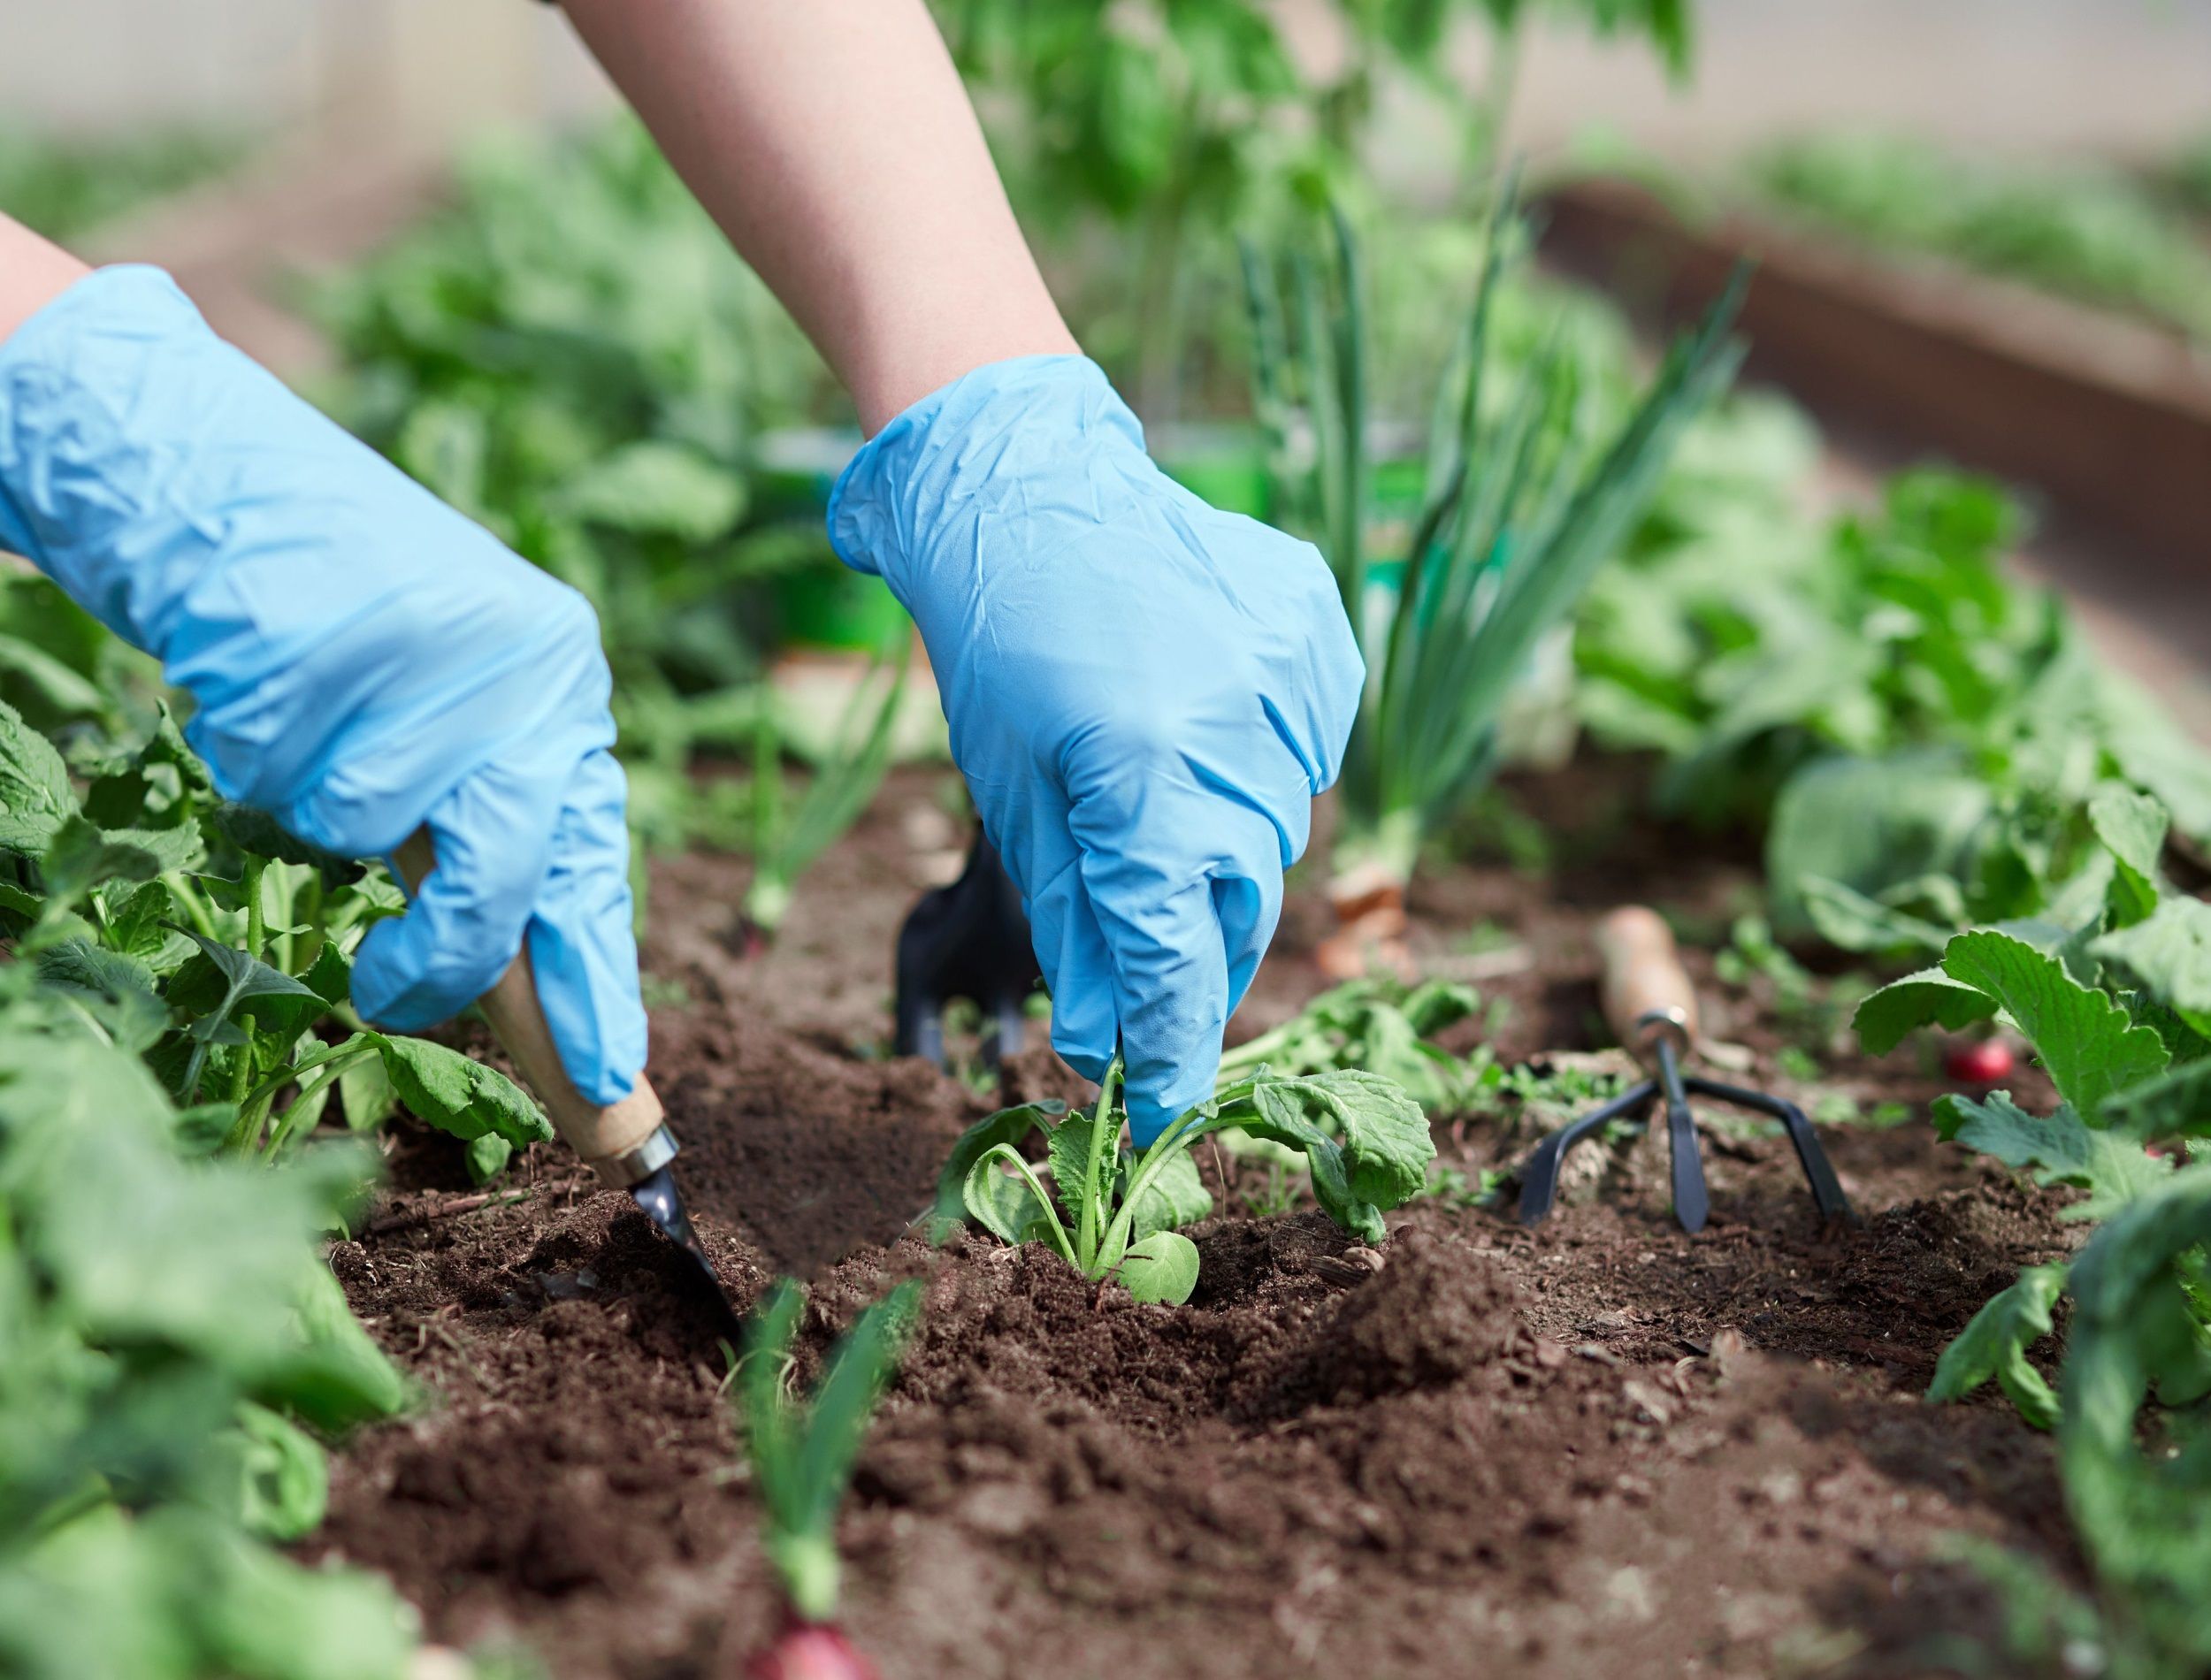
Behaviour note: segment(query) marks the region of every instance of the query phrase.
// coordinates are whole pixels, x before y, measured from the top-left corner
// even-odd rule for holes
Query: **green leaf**
[[[1953,1032],[1993,1017],[1998,1009],[1995,1000],[1977,988],[1955,981],[1939,968],[1928,968],[1894,981],[1863,999],[1854,1014],[1853,1024],[1868,1055],[1884,1055],[1894,1049],[1910,1031],[1936,1023]]]
[[[827,1622],[836,1613],[838,1567],[833,1536],[835,1518],[876,1404],[891,1378],[918,1310],[921,1286],[911,1279],[862,1313],[830,1359],[825,1374],[811,1399],[801,1402],[792,1392],[790,1379],[804,1296],[794,1283],[780,1283],[757,1316],[739,1371],[738,1394],[746,1451],[765,1515],[764,1549],[781,1577],[787,1601],[800,1616]]]
[[[1085,1185],[1094,1182],[1101,1197],[1113,1190],[1113,1173],[1101,1165],[1094,1181],[1090,1175],[1098,1128],[1091,1113],[1078,1109],[1048,1131],[1045,1151],[1053,1191],[1071,1232],[1079,1229],[1083,1221],[1083,1200]],[[1117,1149],[1121,1127],[1118,1112],[1107,1121],[1113,1131],[1103,1142],[1106,1150]],[[1108,1208],[1098,1208],[1094,1230],[1104,1231]]]
[[[348,859],[311,845],[294,836],[264,811],[227,800],[216,806],[210,819],[217,832],[238,851],[264,859],[317,869],[329,885],[348,884],[364,876],[367,867],[357,859]]]
[[[2025,1349],[2053,1330],[2052,1310],[2063,1287],[2068,1270],[2066,1263],[2053,1263],[2024,1270],[2013,1284],[1987,1301],[1941,1355],[1927,1394],[1931,1401],[1956,1401],[1992,1378],[1997,1380],[2025,1421],[2038,1429],[2050,1430],[2057,1424],[2061,1411],[2055,1393],[2025,1356]]]
[[[41,859],[40,873],[50,897],[73,905],[97,885],[109,881],[144,882],[156,879],[166,866],[154,851],[135,843],[135,836],[106,834],[82,816],[71,815],[55,833]]]
[[[379,1053],[394,1091],[409,1111],[425,1122],[467,1142],[493,1133],[517,1147],[550,1140],[554,1134],[549,1123],[519,1087],[503,1074],[455,1050],[422,1039],[399,1035],[377,1035]]]
[[[1129,1243],[1113,1274],[1137,1302],[1179,1305],[1187,1302],[1193,1291],[1199,1273],[1200,1257],[1195,1244],[1178,1232],[1163,1227]]]
[[[304,977],[307,987],[328,1006],[334,1008],[348,1001],[350,994],[350,963],[334,943],[325,941]]]
[[[2147,919],[2096,939],[2088,946],[2092,954],[2131,974],[2200,1034],[2211,1035],[2211,905],[2192,897],[2176,896],[2165,899]]]
[[[246,1401],[240,1405],[236,1423],[226,1437],[232,1451],[232,1498],[241,1527],[257,1537],[281,1541],[300,1539],[320,1525],[325,1513],[328,1488],[327,1464],[322,1447],[287,1419],[264,1407]]]
[[[380,1054],[358,1060],[342,1069],[337,1081],[347,1126],[356,1134],[380,1126],[397,1111],[399,1099]]]
[[[2147,919],[2158,907],[2160,896],[2156,873],[2170,819],[2163,803],[2122,783],[2109,783],[2100,789],[2088,803],[2091,828],[2117,865],[2108,893],[2112,925],[2121,929]]]
[[[1839,882],[1817,875],[1801,876],[1798,885],[1806,915],[1822,937],[1843,950],[1871,952],[1910,951],[1939,955],[1955,930],[1875,900]]]
[[[2008,1092],[1996,1091],[1981,1102],[1950,1093],[1938,1099],[1934,1106],[1938,1134],[2016,1168],[2030,1170],[2042,1185],[2062,1183],[2088,1189],[2088,1199],[2064,1210],[2067,1218],[2100,1220],[2161,1182],[2174,1170],[2171,1160],[2152,1156],[2132,1136],[2090,1127],[2068,1105],[2044,1118],[2020,1110]]]
[[[961,1216],[966,1187],[973,1167],[987,1152],[1000,1146],[1017,1146],[1033,1132],[1050,1132],[1067,1113],[1066,1103],[1054,1100],[1000,1110],[975,1123],[958,1138],[940,1173],[932,1218],[957,1221]]]
[[[1011,1145],[1000,1145],[974,1162],[962,1186],[962,1206],[968,1217],[1003,1241],[1014,1246],[1030,1239],[1039,1226],[1049,1223],[1050,1213],[1032,1175],[1015,1169],[1004,1158]]]
[[[1216,1111],[1188,1134],[1191,1142],[1205,1132],[1238,1124],[1256,1137],[1304,1152],[1316,1199],[1339,1225],[1373,1243],[1384,1239],[1381,1210],[1399,1205],[1423,1188],[1434,1150],[1426,1118],[1399,1087],[1373,1074],[1341,1071],[1303,1080],[1259,1074],[1243,1093],[1224,1099]]]
[[[1898,884],[1932,874],[1962,880],[1969,873],[1974,842],[1990,812],[1990,788],[1958,756],[1946,752],[1914,750],[1879,759],[1831,758],[1815,762],[1792,776],[1775,802],[1766,846],[1766,868],[1772,892],[1772,917],[1778,934],[1789,938],[1811,930],[1803,883],[1817,876],[1876,902]]]
[[[743,511],[746,499],[743,479],[685,447],[646,439],[623,447],[572,478],[560,498],[560,506],[569,515],[617,530],[665,535],[692,545],[708,542],[727,535]]]
[[[77,800],[61,757],[51,744],[30,727],[14,708],[0,701],[0,851],[30,858],[41,857],[68,819],[78,811]]]
[[[1155,1232],[1170,1231],[1204,1220],[1213,1212],[1213,1198],[1205,1187],[1194,1158],[1183,1150],[1164,1161],[1131,1210],[1129,1234],[1131,1245]],[[1121,1194],[1124,1195],[1135,1157],[1124,1150],[1121,1165]]]
[[[506,1171],[512,1159],[514,1146],[506,1139],[494,1133],[487,1133],[466,1143],[464,1151],[466,1169],[471,1182],[480,1186],[491,1182]]]
[[[2102,1112],[2104,1125],[2145,1143],[2168,1139],[2211,1135],[2211,1058],[2182,1063],[2107,1099]]]
[[[1946,951],[1942,966],[1950,976],[1995,998],[2031,1043],[2062,1096],[2078,1115],[2100,1115],[2105,1099],[2163,1070],[2169,1056],[2154,1031],[2133,1024],[2126,1011],[2107,995],[2082,985],[2069,975],[2059,960],[2008,935],[1978,929],[1954,938]]]
[[[70,939],[40,951],[36,959],[40,984],[77,999],[119,1048],[142,1054],[159,1038],[166,1023],[166,1009],[157,993],[155,976],[142,961],[122,953],[108,951],[82,939]]]

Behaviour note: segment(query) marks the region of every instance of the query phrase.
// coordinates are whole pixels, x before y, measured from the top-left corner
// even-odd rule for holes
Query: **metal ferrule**
[[[604,1185],[613,1188],[627,1190],[667,1165],[679,1153],[679,1146],[670,1128],[664,1122],[637,1146],[618,1155],[601,1158],[590,1164]]]

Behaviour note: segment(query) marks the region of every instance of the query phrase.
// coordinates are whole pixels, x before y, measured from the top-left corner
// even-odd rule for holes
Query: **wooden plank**
[[[1590,181],[1565,187],[1548,196],[1544,254],[1631,302],[1678,319],[1713,294],[1740,255],[1756,256],[1761,268],[1742,316],[1755,375],[1776,379],[1823,415],[1941,451],[1961,464],[2031,483],[2068,519],[2127,539],[2138,564],[2199,587],[2211,547],[2211,356],[2157,330],[1938,263],[1880,262],[1749,217],[1733,214],[1692,225],[1640,187]]]

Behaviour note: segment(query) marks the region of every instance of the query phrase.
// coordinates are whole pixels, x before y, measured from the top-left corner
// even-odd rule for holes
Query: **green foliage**
[[[1379,977],[1347,981],[1316,997],[1292,1019],[1225,1052],[1216,1086],[1230,1087],[1264,1066],[1294,1077],[1362,1068],[1394,1081],[1428,1113],[1462,1113],[1498,1079],[1497,1070],[1485,1052],[1462,1059],[1431,1042],[1434,1035],[1479,1011],[1480,997],[1473,988],[1448,981],[1430,981],[1415,985]]]
[[[2206,1436],[2203,1397],[2211,1386],[2211,1341],[2204,1323],[2206,1246],[2211,1240],[2211,1168],[2198,1165],[2176,1172],[2101,1226],[2071,1270],[2073,1315],[2062,1382],[2062,1414],[2057,1430],[2067,1505],[2094,1572],[2114,1651],[2111,1673],[2169,1680],[2201,1673],[2211,1661],[2211,1616],[2205,1610],[2200,1585],[2211,1568],[2211,1542],[2200,1516],[2211,1487],[2211,1436]],[[2144,1406],[2154,1394],[2165,1409],[2145,1417]]]
[[[2028,1422],[2045,1431],[2054,1427],[2060,1415],[2057,1395],[2025,1357],[2025,1349],[2053,1330],[2052,1310],[2063,1288],[2067,1267],[2054,1264],[2029,1268],[2010,1286],[1986,1302],[1941,1355],[1927,1396],[1937,1401],[1956,1401],[1993,1378]]]
[[[1422,844],[1457,813],[1494,769],[1502,710],[1544,636],[1565,620],[1649,504],[1679,432],[1730,380],[1740,354],[1724,336],[1740,296],[1740,275],[1694,333],[1676,345],[1640,399],[1614,421],[1606,394],[1584,387],[1578,363],[1554,341],[1524,359],[1500,355],[1490,331],[1506,263],[1526,243],[1509,187],[1498,199],[1458,355],[1434,391],[1421,505],[1397,568],[1386,568],[1369,550],[1373,462],[1360,248],[1346,218],[1337,213],[1330,272],[1300,251],[1289,260],[1287,293],[1258,255],[1246,248],[1247,294],[1258,353],[1258,409],[1270,433],[1285,523],[1314,537],[1332,569],[1365,657],[1368,679],[1340,781],[1344,822],[1336,847],[1339,871],[1368,865],[1391,882],[1408,881]],[[1311,431],[1311,464],[1300,465],[1291,440]]]
[[[1425,1115],[1402,1088],[1377,1074],[1342,1070],[1299,1077],[1275,1075],[1263,1066],[1177,1119],[1141,1154],[1121,1145],[1121,1066],[1115,1060],[1090,1113],[1070,1115],[1060,1103],[1038,1103],[1000,1111],[963,1133],[940,1176],[936,1213],[939,1219],[968,1218],[1008,1243],[1047,1241],[1087,1279],[1117,1278],[1138,1300],[1178,1304],[1189,1298],[1197,1279],[1197,1251],[1175,1228],[1208,1218],[1213,1206],[1188,1150],[1199,1138],[1233,1127],[1304,1157],[1316,1199],[1340,1226],[1373,1243],[1384,1239],[1381,1213],[1421,1193],[1434,1151]],[[1050,1191],[1017,1146],[1033,1134],[1042,1135],[1051,1183]]]
[[[835,1615],[841,1569],[834,1541],[835,1521],[876,1403],[891,1377],[918,1310],[920,1285],[907,1281],[862,1313],[829,1361],[824,1376],[808,1401],[793,1393],[794,1344],[806,1299],[799,1286],[785,1280],[760,1309],[738,1372],[738,1401],[747,1459],[763,1510],[764,1544],[791,1608],[806,1622],[828,1622]]]
[[[2159,844],[2144,828],[2153,798],[2184,836],[2211,835],[2210,764],[2143,695],[2088,655],[2054,597],[2020,588],[2001,569],[2016,515],[1994,487],[1939,473],[1909,473],[1892,481],[1879,517],[1847,516],[1811,537],[1779,491],[1747,465],[1733,483],[1717,478],[1710,495],[1664,497],[1626,561],[1599,577],[1578,626],[1579,705],[1594,731],[1609,745],[1657,748],[1669,760],[1656,789],[1661,807],[1710,823],[1762,821],[1775,931],[1791,939],[1815,932],[1847,949],[1928,959],[1961,928],[2032,917],[2074,924],[2113,893],[2115,926],[2139,918]]]
[[[372,1163],[350,1149],[317,1149],[273,1173],[238,1160],[195,1160],[180,1113],[140,1060],[26,963],[0,964],[0,1669],[43,1680],[103,1673],[194,1679],[219,1673],[271,1680],[397,1680],[413,1642],[410,1618],[388,1589],[371,1577],[306,1570],[263,1548],[256,1538],[295,1539],[321,1518],[323,1450],[295,1421],[329,1432],[401,1410],[407,1388],[350,1315],[318,1253],[320,1236],[356,1207]]]
[[[1025,225],[1067,253],[1086,343],[1117,370],[1131,374],[1147,415],[1171,400],[1189,315],[1229,258],[1222,230],[1251,228],[1336,197],[1373,195],[1363,153],[1385,89],[1393,104],[1423,97],[1463,130],[1466,188],[1487,176],[1511,91],[1516,36],[1530,18],[1567,16],[1595,33],[1649,38],[1678,75],[1687,68],[1691,33],[1687,0],[1334,0],[1324,9],[1339,50],[1319,54],[1291,38],[1291,19],[1262,0],[937,0],[935,10],[983,117]],[[1448,48],[1465,23],[1486,25],[1496,46],[1489,88],[1473,98],[1448,66]]]
[[[386,876],[303,846],[263,814],[219,801],[164,710],[158,710],[134,749],[91,746],[82,798],[57,747],[0,701],[0,918],[42,993],[121,1050],[142,1054],[175,1100],[189,1107],[210,1097],[226,1107],[195,1109],[194,1136],[231,1156],[276,1157],[313,1129],[339,1081],[371,1059],[420,1118],[467,1141],[493,1134],[516,1146],[552,1135],[528,1097],[500,1073],[426,1041],[362,1030],[349,1004],[349,955],[369,927],[403,902]],[[325,1019],[353,1029],[331,1045],[316,1035]]]
[[[2115,172],[2085,165],[2041,166],[1965,158],[1930,142],[1886,134],[1840,134],[1794,139],[1757,158],[1750,172],[1756,187],[1789,209],[1883,248],[1947,256],[1972,267],[2099,303],[2126,309],[2200,339],[2211,339],[2211,255],[2189,219],[2165,208],[2152,191]]]
[[[52,240],[67,242],[130,210],[216,176],[235,164],[246,149],[238,138],[198,129],[172,129],[130,133],[112,137],[62,139],[15,134],[0,135],[0,211]]]

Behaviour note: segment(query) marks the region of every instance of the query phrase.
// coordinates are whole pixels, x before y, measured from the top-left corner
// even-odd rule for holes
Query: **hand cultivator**
[[[1535,1224],[1549,1214],[1556,1198],[1563,1160],[1568,1150],[1615,1120],[1641,1119],[1647,1126],[1656,1103],[1663,1098],[1670,1149],[1673,1208],[1682,1228],[1695,1233],[1706,1225],[1710,1203],[1689,1095],[1712,1098],[1771,1116],[1786,1127],[1823,1218],[1855,1217],[1807,1117],[1798,1106],[1764,1093],[1684,1073],[1679,1064],[1696,1039],[1697,1014],[1694,988],[1681,966],[1671,931],[1653,910],[1633,905],[1614,911],[1599,925],[1596,935],[1603,963],[1602,998],[1605,1017],[1618,1038],[1656,1075],[1545,1138],[1523,1166],[1519,1215],[1523,1224]]]
[[[542,1010],[526,948],[478,1003],[497,1038],[513,1058],[559,1135],[608,1187],[627,1190],[647,1217],[685,1256],[726,1318],[724,1331],[733,1338],[742,1334],[742,1320],[725,1292],[693,1227],[669,1168],[679,1146],[667,1125],[662,1103],[642,1072],[628,1096],[603,1109],[580,1094],[568,1077]],[[394,861],[410,892],[437,867],[429,832],[421,829],[398,849]]]
[[[1026,1002],[1037,983],[1037,966],[1020,897],[989,841],[978,830],[961,875],[952,885],[927,893],[910,913],[899,935],[896,958],[895,1052],[945,1063],[942,1012],[953,999],[968,998],[981,1010],[985,1024],[981,1056],[992,1067],[1021,1041]]]

